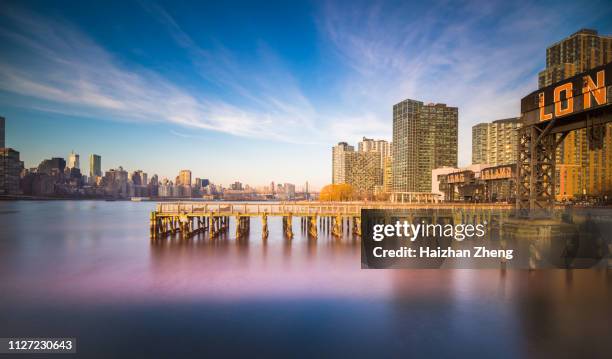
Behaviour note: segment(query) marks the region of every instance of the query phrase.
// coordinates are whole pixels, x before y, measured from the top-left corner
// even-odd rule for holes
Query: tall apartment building
[[[365,152],[359,151],[357,152],[349,152],[346,157],[348,162],[346,182],[352,186],[355,192],[362,196],[367,196],[372,195],[376,186],[383,185],[383,175],[380,163],[380,153],[375,151]]]
[[[546,68],[539,73],[538,83],[540,88],[545,87],[562,80],[601,65],[608,63],[612,61],[612,36],[599,35],[596,30],[586,29],[582,29],[577,32],[562,40],[550,46],[546,50]]]
[[[488,159],[487,157],[488,151],[487,152],[488,144],[488,135],[489,123],[481,123],[472,127],[472,164],[486,164]]]
[[[494,121],[490,123],[481,123],[472,127],[472,164],[487,164],[495,166],[499,165],[516,163],[518,154],[518,130],[521,125],[519,118],[508,118]]]
[[[347,169],[348,164],[347,159],[347,153],[354,152],[354,147],[349,145],[345,142],[339,142],[337,146],[333,146],[332,151],[332,184],[346,183]]]
[[[378,153],[380,161],[378,168],[379,173],[376,177],[371,179],[376,181],[378,186],[377,191],[388,193],[392,191],[391,183],[392,183],[391,173],[392,155],[392,143],[385,140],[376,140],[363,137],[362,141],[358,143],[358,152]]]
[[[332,180],[334,184],[345,183],[350,184],[357,193],[362,196],[368,196],[374,193],[375,186],[383,186],[383,167],[384,163],[381,159],[381,153],[389,153],[389,143],[383,140],[377,141],[371,140],[364,137],[364,140],[358,144],[359,151],[355,151],[354,147],[345,142],[341,142],[332,148]]]
[[[383,159],[383,189],[384,193],[389,193],[393,192],[393,173],[392,168],[393,162],[393,158],[392,156],[388,156]]]
[[[449,107],[444,104],[425,104],[419,101],[408,99],[393,106],[393,162],[392,171],[394,192],[431,192],[431,171],[435,168],[446,166],[457,167],[458,137],[458,107]]]
[[[358,152],[378,152],[380,155],[381,164],[380,165],[382,169],[384,166],[384,161],[386,157],[392,157],[392,143],[385,140],[376,140],[363,137],[362,141],[358,143]]]
[[[20,159],[19,152],[9,148],[2,147],[0,150],[0,194],[21,194],[20,187],[20,179],[21,173],[24,167],[23,163]]]
[[[590,129],[579,129],[568,134],[557,153],[557,170],[559,182],[557,186],[557,199],[570,199],[578,195],[583,195],[601,196],[612,192],[612,124],[608,124]],[[607,64],[612,61],[612,36],[599,35],[597,31],[588,29],[583,29],[548,47],[546,51],[546,68],[539,73],[539,87],[541,88],[601,65]]]

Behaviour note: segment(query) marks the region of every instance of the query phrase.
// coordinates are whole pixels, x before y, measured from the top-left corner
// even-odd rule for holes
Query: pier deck
[[[283,217],[283,232],[289,238],[293,238],[292,217],[300,217],[301,229],[306,231],[310,237],[317,238],[318,230],[329,231],[335,236],[342,236],[345,232],[361,236],[361,209],[399,210],[408,209],[457,210],[474,214],[485,211],[513,209],[513,205],[507,204],[440,203],[406,203],[372,202],[282,202],[275,203],[257,202],[237,202],[233,203],[223,202],[162,202],[157,204],[156,210],[151,213],[150,223],[151,239],[157,239],[164,238],[177,232],[183,237],[189,237],[198,233],[207,232],[212,239],[229,230],[230,218],[235,217],[236,239],[247,235],[249,230],[251,217],[260,217],[262,222],[262,238],[266,239],[269,233],[267,220],[268,216]]]

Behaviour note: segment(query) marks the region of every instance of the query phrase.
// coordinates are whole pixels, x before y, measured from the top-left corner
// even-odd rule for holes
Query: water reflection
[[[612,229],[612,212],[608,209],[583,209],[570,211],[566,210],[554,213],[551,217],[530,219],[517,217],[514,211],[497,209],[490,210],[481,208],[456,209],[423,209],[386,211],[378,210],[365,211],[363,218],[364,232],[362,267],[367,268],[505,268],[523,269],[607,267],[612,240],[604,235]],[[395,235],[395,225],[408,222],[418,234],[417,240],[405,235]],[[384,250],[402,254],[410,252],[417,254],[410,257],[404,255],[382,256]],[[382,235],[379,229],[392,226],[390,234]],[[376,227],[383,238],[374,239],[374,231]],[[424,257],[423,252],[434,253]],[[469,227],[472,235],[467,234]],[[490,254],[483,257],[483,252]]]
[[[295,348],[307,348],[309,354],[401,356],[550,357],[570,356],[603,357],[611,352],[609,337],[610,330],[612,277],[609,269],[587,270],[367,270],[360,269],[361,239],[351,235],[335,238],[322,228],[317,239],[309,238],[296,221],[292,240],[283,235],[280,219],[269,218],[270,236],[264,241],[260,235],[260,222],[253,220],[249,236],[236,241],[234,227],[224,236],[210,240],[205,234],[188,239],[148,240],[147,217],[152,204],[113,202],[10,202],[0,204],[0,335],[78,336],[84,350],[94,348],[108,358],[127,351],[135,356],[167,354],[164,341],[150,338],[181,337],[191,349],[213,354],[250,355],[253,347],[268,355],[295,355]],[[131,345],[108,346],[108,342],[127,343]],[[588,223],[578,233],[590,232]],[[603,218],[592,216],[593,222]]]

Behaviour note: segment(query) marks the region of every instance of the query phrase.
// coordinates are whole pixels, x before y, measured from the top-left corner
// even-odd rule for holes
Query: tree
[[[323,187],[320,193],[320,201],[349,201],[354,199],[355,195],[353,187],[350,184],[343,183],[339,184],[331,184]]]

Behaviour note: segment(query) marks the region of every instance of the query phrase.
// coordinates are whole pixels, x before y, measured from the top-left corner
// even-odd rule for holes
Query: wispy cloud
[[[69,23],[42,17],[7,7],[0,14],[12,26],[0,27],[0,38],[14,46],[10,56],[0,56],[0,89],[44,101],[36,106],[55,112],[114,120],[168,122],[186,127],[223,132],[233,135],[303,143],[304,134],[315,130],[312,121],[315,116],[314,110],[296,86],[284,86],[276,88],[276,92],[264,91],[264,86],[275,87],[263,80],[258,88],[241,87],[239,77],[244,76],[237,65],[232,64],[229,53],[218,52],[212,53],[202,50],[161,10],[156,12],[171,29],[174,37],[182,46],[189,48],[203,75],[232,90],[242,98],[250,99],[251,104],[236,104],[210,94],[185,89],[157,73],[133,64],[128,67]],[[277,83],[293,84],[288,77],[283,77]]]
[[[362,136],[391,138],[392,126],[391,110],[393,104],[407,98],[459,106],[460,116],[460,164],[470,163],[471,125],[519,114],[519,99],[537,86],[536,76],[544,61],[544,49],[550,42],[568,34],[567,24],[578,27],[598,16],[610,16],[609,12],[594,12],[593,8],[606,8],[601,2],[589,6],[567,3],[560,6],[554,3],[470,1],[463,2],[433,1],[421,4],[410,2],[376,2],[356,0],[349,6],[342,2],[326,2],[315,15],[320,37],[320,48],[326,64],[325,80],[305,90],[301,81],[312,68],[296,74],[295,59],[259,40],[255,53],[238,54],[223,44],[190,35],[184,26],[165,9],[150,2],[140,3],[149,18],[165,30],[181,53],[179,60],[189,63],[196,73],[190,74],[210,86],[187,86],[162,73],[117,57],[71,23],[4,6],[0,10],[0,39],[10,51],[0,56],[0,89],[32,100],[30,107],[47,111],[112,120],[172,123],[178,127],[174,134],[193,135],[188,129],[215,131],[233,135],[299,143],[333,143],[341,140],[356,141]]]
[[[460,127],[460,163],[470,163],[471,126],[477,123],[520,115],[520,98],[537,88],[537,72],[545,62],[545,46],[550,44],[550,34],[570,23],[581,26],[579,21],[568,22],[568,17],[589,11],[574,4],[565,4],[561,7],[527,2],[491,2],[487,1],[461,2],[434,1],[421,4],[410,2],[356,2],[347,8],[336,2],[326,2],[319,25],[324,38],[328,39],[340,59],[352,69],[339,86],[339,92],[354,111],[371,111],[377,109],[368,121],[379,121],[388,125],[390,137],[391,105],[408,97],[426,102],[440,102],[459,107]]]

